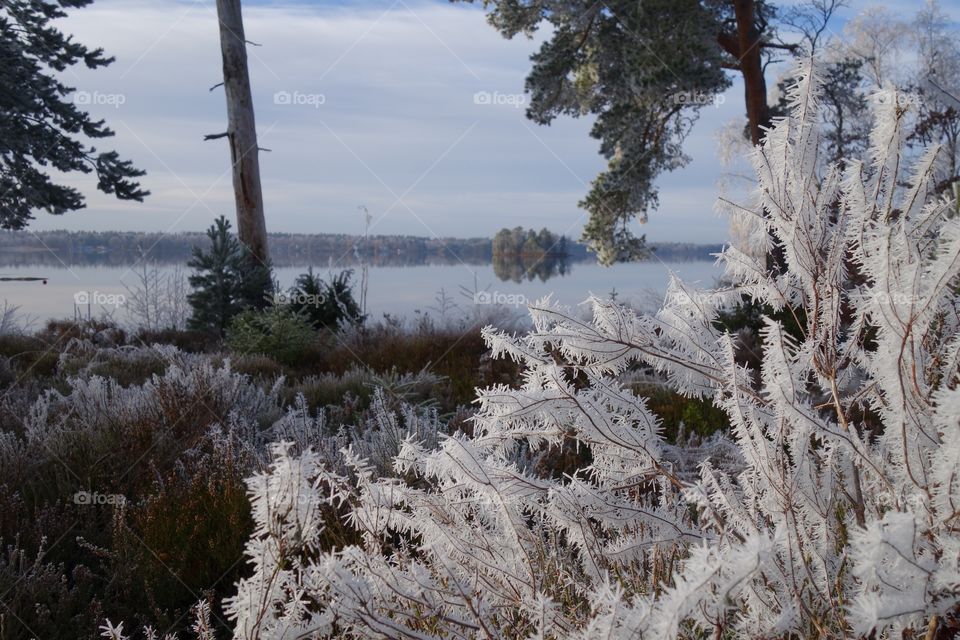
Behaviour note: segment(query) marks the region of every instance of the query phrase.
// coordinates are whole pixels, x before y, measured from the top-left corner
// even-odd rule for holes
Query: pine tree
[[[802,33],[805,46],[813,50],[841,0],[790,3],[782,10],[767,0],[573,0],[553,3],[542,0],[484,0],[489,22],[507,38],[547,31],[544,43],[531,58],[532,66],[525,85],[531,100],[526,116],[538,124],[549,124],[559,116],[590,116],[596,119],[590,134],[600,141],[600,152],[609,164],[594,180],[580,206],[591,214],[582,236],[602,264],[649,257],[644,236],[635,236],[630,225],[636,219],[643,223],[658,203],[657,179],[663,174],[685,166],[689,161],[682,146],[703,107],[716,104],[719,94],[730,86],[729,70],[743,80],[747,139],[758,145],[773,113],[767,101],[765,70],[778,53],[799,51],[798,43],[784,43],[778,36],[778,25]]]
[[[346,270],[331,278],[329,283],[314,273],[312,267],[307,272],[298,276],[293,287],[289,291],[291,310],[308,320],[313,327],[335,329],[344,325],[361,323],[363,319],[360,307],[354,296],[350,282],[353,272]]]
[[[198,247],[194,247],[192,258],[187,265],[196,271],[188,280],[193,290],[187,299],[194,310],[188,324],[192,329],[209,331],[224,335],[231,319],[247,309],[263,309],[269,302],[262,292],[272,290],[271,271],[269,267],[258,262],[230,231],[231,224],[222,216],[206,231],[211,243],[209,251],[205,252]]]
[[[773,44],[769,25],[773,10],[765,1],[718,2],[714,0],[620,0],[601,2],[587,0],[559,3],[528,0],[492,0],[483,4],[489,8],[489,22],[508,38],[531,34],[540,28],[549,29],[549,36],[531,59],[533,66],[525,84],[531,100],[526,116],[539,124],[550,124],[557,116],[594,116],[596,120],[590,134],[600,141],[600,153],[609,161],[606,170],[597,176],[580,205],[591,214],[583,236],[603,264],[648,256],[645,239],[632,234],[629,224],[636,218],[644,222],[648,211],[657,205],[656,178],[689,162],[681,147],[700,110],[731,84],[724,68],[740,70],[747,84],[747,110],[754,143],[759,139],[760,127],[769,122],[760,56]]]
[[[105,67],[112,62],[101,49],[88,49],[60,31],[51,22],[66,15],[64,8],[86,7],[93,0],[4,0],[0,5],[0,157],[0,228],[24,229],[38,209],[57,215],[84,207],[84,197],[77,189],[54,182],[44,168],[48,166],[59,172],[97,173],[99,190],[123,200],[142,201],[148,194],[135,179],[145,174],[113,151],[100,151],[83,140],[111,137],[113,133],[102,120],[95,121],[68,96],[75,90],[61,82],[55,74],[81,62],[89,68]]]

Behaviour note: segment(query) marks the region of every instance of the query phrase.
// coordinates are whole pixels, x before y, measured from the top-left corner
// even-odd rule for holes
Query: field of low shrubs
[[[315,448],[334,466],[343,447],[350,446],[388,474],[388,463],[411,430],[424,442],[435,442],[451,431],[470,431],[475,387],[518,383],[523,370],[512,361],[491,358],[481,337],[479,323],[437,323],[426,317],[411,324],[388,321],[336,331],[288,331],[295,317],[251,318],[223,340],[194,331],[128,332],[105,322],[51,322],[37,332],[0,335],[0,599],[0,640],[96,638],[106,618],[154,628],[160,635],[188,628],[191,608],[201,599],[213,603],[212,621],[223,628],[222,602],[246,569],[241,553],[253,527],[244,479],[269,464],[267,444],[280,439]],[[666,433],[709,432],[723,419],[705,406],[660,390],[650,400],[666,407]],[[559,473],[587,463],[562,448],[544,460]],[[330,545],[338,544],[338,514],[330,512]],[[636,384],[652,385],[641,371]]]

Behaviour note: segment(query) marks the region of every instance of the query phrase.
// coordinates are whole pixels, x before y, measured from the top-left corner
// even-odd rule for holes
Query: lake
[[[615,290],[618,300],[649,307],[652,300],[663,299],[670,271],[687,281],[705,287],[713,286],[721,271],[712,261],[665,262],[651,261],[603,267],[591,262],[576,262],[567,266],[568,272],[543,281],[538,278],[522,282],[500,280],[491,264],[399,266],[369,267],[367,310],[372,319],[377,320],[387,313],[392,316],[410,318],[421,312],[437,315],[440,308],[446,306],[448,314],[466,310],[476,301],[499,303],[507,307],[517,307],[551,293],[562,303],[572,305],[582,302],[590,293],[606,296]],[[0,298],[20,307],[20,312],[38,320],[74,317],[76,300],[83,300],[84,293],[95,301],[93,314],[97,315],[98,307],[115,312],[116,320],[124,320],[122,296],[137,283],[136,267],[73,265],[47,266],[0,266],[0,277],[46,277],[47,285],[40,282],[0,281]],[[276,268],[276,277],[283,287],[288,287],[307,266]],[[183,265],[159,265],[160,270],[170,273],[178,269],[185,275],[190,271]],[[319,275],[327,277],[327,270],[314,268]],[[441,291],[446,295],[447,305],[440,303]],[[354,279],[355,285],[360,277],[357,269]],[[87,305],[82,304],[84,315]]]

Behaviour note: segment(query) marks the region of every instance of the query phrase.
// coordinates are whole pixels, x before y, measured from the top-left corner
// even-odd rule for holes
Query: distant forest
[[[272,263],[277,267],[314,265],[344,267],[365,263],[372,266],[409,266],[435,264],[489,264],[494,261],[495,240],[488,238],[432,238],[409,236],[373,235],[366,237],[343,234],[306,234],[272,233],[269,238]],[[144,255],[158,264],[185,263],[190,257],[193,246],[207,247],[209,240],[203,232],[191,232],[170,234],[139,232],[0,231],[0,264],[5,266],[60,265],[125,266],[136,262]],[[548,252],[552,259],[573,262],[593,260],[585,245],[545,231],[505,230],[498,235],[504,263],[515,258],[522,263],[538,259]],[[668,261],[713,260],[711,254],[720,251],[721,245],[701,245],[689,243],[663,243],[653,245],[657,259]],[[529,233],[534,235],[536,241],[512,253],[508,239],[522,232],[525,243]]]

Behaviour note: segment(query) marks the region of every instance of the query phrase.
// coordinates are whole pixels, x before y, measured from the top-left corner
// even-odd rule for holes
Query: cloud
[[[560,119],[551,127],[538,127],[523,118],[523,82],[537,41],[503,39],[486,22],[481,9],[471,5],[399,0],[391,2],[325,4],[261,2],[245,5],[246,37],[262,46],[248,48],[260,143],[272,151],[260,155],[269,229],[294,232],[359,232],[358,205],[367,205],[378,222],[376,232],[450,236],[491,235],[503,226],[532,225],[578,236],[586,218],[576,205],[603,164],[586,120]],[[225,106],[221,89],[208,89],[219,81],[220,65],[217,25],[212,3],[159,0],[99,0],[90,7],[73,12],[62,24],[82,42],[103,47],[118,60],[109,69],[68,73],[65,81],[92,95],[123,95],[123,104],[103,100],[90,106],[95,115],[106,118],[118,135],[106,143],[150,172],[144,182],[154,193],[147,204],[119,203],[96,192],[93,177],[68,177],[88,195],[88,210],[58,218],[40,214],[34,228],[192,230],[204,229],[215,215],[233,212],[226,141],[202,142],[203,135],[223,131]],[[712,213],[717,169],[712,130],[726,119],[740,115],[736,86],[721,110],[706,109],[686,148],[698,161],[663,180],[662,211],[652,213],[650,228],[638,230],[657,240],[721,241],[727,226]]]

